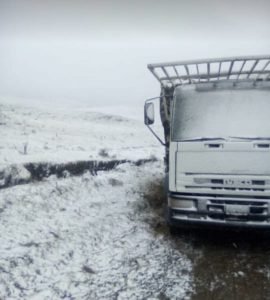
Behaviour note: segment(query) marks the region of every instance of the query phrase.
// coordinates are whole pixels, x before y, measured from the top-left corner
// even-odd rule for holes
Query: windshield
[[[228,89],[207,89],[203,90],[192,88],[186,89],[182,88],[176,91],[175,98],[172,129],[172,138],[174,141],[187,140],[197,140],[234,137],[249,138],[261,138],[270,136],[270,89],[241,88],[241,89],[232,88]]]

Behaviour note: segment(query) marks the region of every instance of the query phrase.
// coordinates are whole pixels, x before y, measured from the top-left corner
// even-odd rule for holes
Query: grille
[[[196,186],[188,185],[184,187],[187,189],[208,189],[215,190],[232,191],[260,191],[258,192],[270,191],[270,189],[257,188],[253,188],[235,187],[230,187],[208,186]]]
[[[254,195],[259,192],[261,194],[270,194],[270,178],[269,176],[235,175],[225,174],[227,175],[207,174],[189,174],[191,173],[183,175],[185,176],[180,176],[178,183],[177,183],[181,190],[181,192],[183,187],[186,192],[192,190],[193,193],[213,193],[217,192],[227,194],[225,193],[245,194],[247,195],[252,193]]]

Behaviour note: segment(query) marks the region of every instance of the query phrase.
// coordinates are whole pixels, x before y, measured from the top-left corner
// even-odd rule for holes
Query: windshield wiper
[[[195,137],[193,138],[183,139],[179,141],[181,142],[196,141],[208,141],[223,140],[223,141],[227,139],[220,137]]]
[[[270,140],[270,137],[243,137],[235,136],[231,136],[228,138],[232,139],[247,140],[249,141],[254,140]]]

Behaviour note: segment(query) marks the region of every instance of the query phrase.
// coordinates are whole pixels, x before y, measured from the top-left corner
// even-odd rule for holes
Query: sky
[[[270,54],[270,22],[269,18],[270,4],[268,0],[246,1],[191,0],[187,1],[179,0],[112,1],[54,0],[0,0],[0,97],[6,97],[22,99],[32,99],[38,102],[49,103],[59,103],[72,102],[91,106],[123,104],[141,104],[147,98],[158,95],[160,85],[147,69],[147,63],[174,61],[188,59],[220,57],[237,55]]]

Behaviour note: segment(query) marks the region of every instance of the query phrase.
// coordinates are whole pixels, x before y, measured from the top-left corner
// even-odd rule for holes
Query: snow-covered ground
[[[80,160],[143,159],[155,157],[158,161],[139,166],[125,163],[110,171],[99,171],[95,177],[87,170],[82,176],[72,177],[68,175],[61,179],[52,176],[40,182],[32,182],[0,190],[0,299],[188,299],[192,289],[192,265],[185,252],[185,247],[177,247],[164,230],[162,183],[163,177],[163,149],[146,129],[135,110],[128,114],[126,109],[112,111],[108,108],[103,113],[101,108],[92,109],[74,108],[48,108],[0,101],[0,161],[2,170],[15,169],[21,177],[30,177],[21,164],[32,162],[45,162],[58,163],[75,162]]]
[[[100,172],[97,177],[87,173],[80,177],[74,177],[58,180],[52,176],[44,182],[15,187],[1,191],[0,201],[1,213],[0,263],[1,269],[0,296],[22,299],[77,299],[161,299],[162,295],[171,298],[183,299],[190,287],[190,278],[191,264],[185,254],[174,248],[173,244],[162,234],[157,234],[152,227],[162,221],[155,215],[148,202],[146,196],[153,185],[161,180],[163,175],[161,163],[151,163],[137,168],[128,164],[122,165],[109,172]]]
[[[95,108],[70,106],[62,107],[49,106],[49,107],[34,105],[34,103],[27,103],[8,101],[5,99],[1,99],[0,104],[0,129],[1,133],[0,146],[0,165],[14,164],[30,162],[47,162],[49,161],[58,163],[79,160],[110,159],[114,158],[119,159],[135,159],[151,157],[162,157],[164,150],[143,124],[143,117],[141,113],[142,108],[130,108],[124,107],[112,108],[108,107],[104,108],[105,114],[101,107]]]

